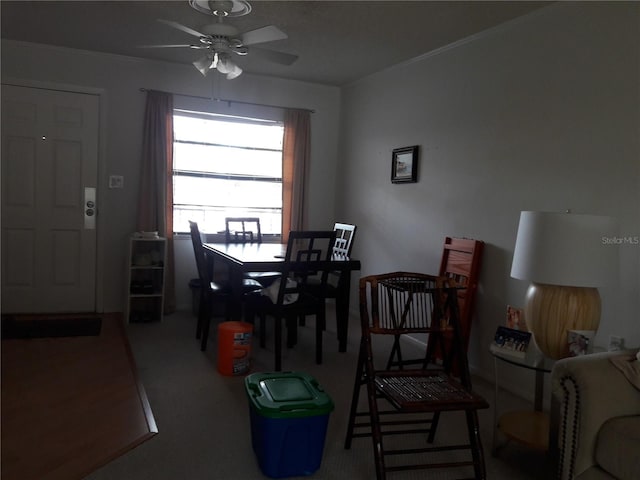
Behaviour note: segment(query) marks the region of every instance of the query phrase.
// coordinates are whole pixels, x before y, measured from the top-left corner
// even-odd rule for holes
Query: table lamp
[[[523,211],[520,218],[510,277],[531,281],[525,300],[525,320],[540,350],[548,357],[556,359],[568,356],[567,334],[569,330],[597,330],[600,320],[601,302],[597,287],[604,284],[614,265],[616,249],[604,243],[603,238],[610,236],[616,227],[614,219],[610,217],[578,214]]]

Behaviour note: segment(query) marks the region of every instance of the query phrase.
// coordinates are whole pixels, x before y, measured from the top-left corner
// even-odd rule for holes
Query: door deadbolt
[[[96,187],[85,187],[84,192],[84,201],[85,205],[84,220],[84,229],[96,229]]]

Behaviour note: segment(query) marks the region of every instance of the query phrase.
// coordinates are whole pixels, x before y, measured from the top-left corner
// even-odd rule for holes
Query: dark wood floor
[[[2,382],[1,455],[1,476],[3,480],[58,479],[70,480],[79,479],[155,435],[157,428],[143,388],[138,380],[134,360],[128,343],[120,314],[106,314],[102,316],[102,328],[99,336],[2,340],[1,365]]]

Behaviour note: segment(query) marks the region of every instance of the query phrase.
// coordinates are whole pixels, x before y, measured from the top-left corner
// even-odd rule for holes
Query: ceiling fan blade
[[[271,25],[246,32],[241,35],[241,40],[244,45],[250,45],[269,42],[288,38],[287,34],[283,32],[275,26]]]
[[[173,45],[141,45],[136,47],[139,48],[184,48],[203,49],[207,49],[208,47],[204,45],[184,44],[177,44]]]
[[[160,22],[189,34],[198,37],[200,37],[207,36],[189,27],[187,27],[179,23],[172,21],[160,19],[156,20]]]
[[[270,61],[284,65],[291,65],[298,59],[297,55],[276,51],[262,48],[258,47],[251,47],[249,55],[255,54],[255,55]]]

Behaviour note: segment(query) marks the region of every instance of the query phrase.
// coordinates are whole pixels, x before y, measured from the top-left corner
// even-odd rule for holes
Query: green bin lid
[[[308,374],[296,372],[277,372],[273,373],[255,373],[245,377],[246,390],[250,401],[260,415],[271,418],[299,418],[327,414],[334,409],[333,401],[314,378]]]

